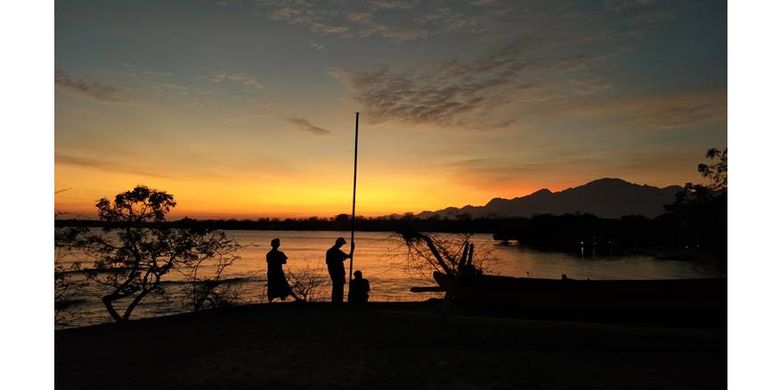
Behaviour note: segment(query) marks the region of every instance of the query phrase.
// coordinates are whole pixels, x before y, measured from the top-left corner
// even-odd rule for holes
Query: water
[[[488,273],[512,276],[526,276],[558,279],[563,274],[576,279],[669,279],[714,277],[723,276],[719,271],[689,262],[656,259],[646,256],[605,257],[585,258],[563,253],[542,252],[520,247],[502,245],[487,234],[471,236],[477,253],[488,253],[486,265]],[[265,287],[266,271],[265,254],[270,248],[270,240],[278,237],[281,241],[281,249],[289,258],[284,270],[295,273],[307,269],[320,275],[322,284],[313,291],[313,300],[329,300],[330,286],[324,262],[324,253],[340,235],[348,238],[348,232],[306,231],[226,231],[227,235],[241,244],[240,257],[225,273],[223,277],[232,279],[242,302],[255,303],[262,301]],[[417,301],[440,296],[441,293],[411,293],[410,288],[414,286],[431,286],[435,283],[429,279],[430,269],[423,272],[409,265],[406,248],[400,240],[390,232],[356,232],[355,269],[359,269],[371,283],[371,301]],[[72,290],[79,303],[62,314],[62,326],[80,326],[111,321],[99,298],[105,289],[93,283],[86,283]],[[174,271],[165,276],[168,297],[149,296],[133,313],[132,318],[140,318],[188,311],[184,303],[183,289],[186,279],[180,272]],[[91,262],[78,252],[58,251],[56,262],[66,267],[80,260],[83,266],[89,266]],[[79,281],[84,279],[78,274],[71,274],[71,279]],[[348,245],[342,249],[348,252]]]

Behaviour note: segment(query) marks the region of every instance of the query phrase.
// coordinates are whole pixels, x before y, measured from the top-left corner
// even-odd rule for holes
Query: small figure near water
[[[350,281],[348,300],[349,303],[358,305],[367,303],[369,298],[370,285],[368,280],[363,278],[361,270],[356,270],[354,273],[354,279]]]
[[[284,301],[288,296],[292,296],[297,302],[298,298],[293,292],[287,280],[283,270],[283,264],[287,264],[287,257],[282,251],[278,250],[281,242],[277,237],[270,241],[272,249],[266,254],[267,268],[267,287],[268,289],[267,296],[269,303],[275,298],[279,298]]]
[[[336,241],[333,247],[327,250],[326,255],[326,261],[328,272],[332,282],[332,290],[331,301],[336,304],[339,304],[343,302],[343,290],[345,282],[345,274],[344,261],[352,257],[352,253],[354,252],[354,243],[349,254],[343,252],[340,248],[347,243],[343,237],[339,237]]]

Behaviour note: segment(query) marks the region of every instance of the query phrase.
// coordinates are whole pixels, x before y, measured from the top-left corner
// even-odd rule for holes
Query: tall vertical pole
[[[353,274],[353,265],[355,222],[356,189],[357,169],[358,144],[359,124],[359,112],[355,112],[355,133],[354,156],[353,179],[352,215],[351,238],[350,260],[349,273],[349,279],[351,283]]]

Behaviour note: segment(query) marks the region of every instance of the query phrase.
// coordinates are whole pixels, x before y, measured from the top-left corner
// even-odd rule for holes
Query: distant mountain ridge
[[[436,211],[423,211],[416,216],[424,219],[434,216],[453,218],[463,214],[469,214],[472,218],[481,217],[530,217],[536,214],[549,214],[560,215],[570,213],[586,213],[605,218],[617,218],[627,215],[642,215],[652,218],[664,213],[663,205],[673,203],[676,193],[683,189],[679,186],[670,186],[663,188],[632,183],[618,178],[602,178],[583,185],[556,192],[545,188],[526,196],[511,199],[495,198],[483,206],[450,207]]]

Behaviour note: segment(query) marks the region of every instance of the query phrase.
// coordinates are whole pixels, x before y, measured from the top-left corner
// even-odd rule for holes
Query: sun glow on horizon
[[[55,195],[56,210],[94,216],[94,202],[142,184],[174,194],[178,205],[171,216],[232,218],[330,216],[351,211],[354,112],[361,111],[357,214],[373,216],[484,204],[494,197],[517,198],[544,188],[557,191],[609,176],[660,187],[700,180],[696,167],[707,149],[726,145],[726,2],[631,2],[619,7],[612,2],[575,2],[565,6],[551,2],[506,2],[440,1],[377,5],[372,2],[304,2],[292,6],[282,2],[161,2],[140,0],[129,3],[87,0],[79,2],[55,2],[55,189],[70,189]],[[372,24],[336,15],[364,15]]]

